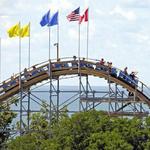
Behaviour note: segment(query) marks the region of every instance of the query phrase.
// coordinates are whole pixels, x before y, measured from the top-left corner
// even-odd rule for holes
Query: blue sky
[[[9,77],[14,73],[18,72],[18,38],[9,38],[6,32],[8,28],[20,21],[22,25],[27,24],[30,20],[31,24],[31,65],[36,64],[48,59],[48,28],[46,27],[41,28],[39,24],[42,16],[51,8],[51,14],[59,10],[60,38],[60,57],[72,57],[73,55],[77,55],[78,41],[78,26],[77,22],[67,22],[66,16],[73,10],[80,6],[81,14],[89,6],[89,23],[90,29],[89,33],[90,37],[89,42],[89,57],[92,58],[99,59],[103,57],[107,61],[112,61],[113,65],[121,69],[128,67],[129,71],[138,71],[138,78],[148,85],[150,85],[149,76],[149,72],[150,60],[149,62],[150,54],[150,0],[91,0],[93,1],[87,0],[39,0],[1,0],[0,5],[0,36],[2,39],[2,79],[5,79]],[[24,38],[22,41],[22,69],[27,66],[28,48],[28,38]],[[86,23],[81,24],[81,56],[86,56]],[[53,45],[56,41],[56,27],[54,26],[51,33],[51,54],[52,58],[56,58],[56,49]]]

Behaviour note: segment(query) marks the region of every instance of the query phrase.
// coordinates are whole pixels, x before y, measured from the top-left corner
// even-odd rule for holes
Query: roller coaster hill
[[[1,83],[0,88],[0,99],[1,105],[7,105],[12,103],[11,101],[14,97],[18,99],[20,105],[17,112],[20,114],[20,124],[24,121],[23,117],[26,116],[26,123],[30,124],[29,114],[38,110],[32,110],[31,100],[42,106],[41,104],[42,100],[35,95],[34,91],[35,87],[42,86],[45,84],[49,84],[49,91],[47,91],[49,94],[49,102],[44,102],[47,104],[50,115],[55,113],[58,118],[61,113],[64,107],[68,107],[76,101],[78,103],[78,107],[76,110],[68,110],[68,112],[73,113],[79,111],[86,111],[94,109],[99,110],[101,105],[105,113],[115,116],[137,116],[141,117],[149,115],[150,95],[150,89],[142,82],[138,78],[133,78],[127,74],[123,71],[111,65],[105,64],[100,64],[99,60],[80,58],[73,57],[71,58],[63,58],[55,60],[48,61],[37,64],[27,69],[26,68],[21,72],[6,80]],[[79,83],[78,90],[65,90],[67,91],[60,90],[60,85],[59,81],[61,80],[78,77]],[[90,84],[89,80],[90,76],[101,78],[107,81],[108,89],[107,91],[98,91],[94,90]],[[73,93],[74,95],[66,99],[61,102],[63,92],[64,93]],[[43,91],[37,91],[40,92],[45,92]],[[55,85],[53,84],[55,81]]]

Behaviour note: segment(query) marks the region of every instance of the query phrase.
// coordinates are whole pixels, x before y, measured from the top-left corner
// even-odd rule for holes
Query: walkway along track
[[[93,60],[87,59],[89,60],[83,60],[80,58],[81,60],[79,61],[69,58],[65,58],[67,59],[61,59],[61,61],[55,61],[55,60],[50,63],[51,67],[52,79],[56,79],[56,78],[61,76],[70,75],[81,74],[81,76],[89,75],[102,78],[103,78],[110,81],[108,82],[113,82],[125,88],[129,91],[134,93],[136,90],[136,96],[140,101],[144,101],[149,107],[150,105],[150,90],[145,84],[140,81],[136,82],[128,80],[128,82],[121,76],[119,74],[124,72],[114,67],[111,68],[116,71],[115,74],[111,72],[107,65],[105,66],[99,65],[97,60]],[[22,86],[23,90],[27,90],[29,88],[33,85],[34,85],[50,78],[49,73],[49,61],[45,62],[37,65],[35,65],[36,69],[36,74],[33,69],[33,67],[28,68],[27,71],[30,75],[30,77],[26,78],[24,72],[21,72]],[[13,85],[12,83],[12,79],[10,78],[3,82],[0,86],[1,86],[0,95],[0,102],[7,102],[7,100],[11,97],[19,93],[19,82],[17,81],[19,78],[19,74],[16,74],[14,79]],[[122,75],[126,78],[128,78],[128,76],[124,75]],[[78,67],[80,61],[80,64],[80,70]],[[33,73],[33,71],[34,72],[34,76]],[[5,83],[5,88],[4,86]]]

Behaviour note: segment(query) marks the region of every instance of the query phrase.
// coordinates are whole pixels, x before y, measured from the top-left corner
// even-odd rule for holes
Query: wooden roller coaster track
[[[53,79],[55,79],[61,76],[71,75],[75,75],[75,74],[83,76],[88,75],[106,79],[110,82],[116,83],[121,86],[125,88],[129,91],[133,93],[136,92],[136,97],[140,100],[138,101],[142,101],[150,106],[150,90],[145,84],[138,80],[138,84],[134,85],[125,81],[125,80],[121,78],[117,75],[119,73],[116,73],[115,77],[114,75],[110,73],[108,66],[100,66],[105,68],[105,70],[97,69],[98,61],[89,59],[87,60],[82,60],[82,58],[79,59],[81,60],[76,60],[68,58],[69,59],[61,59],[61,61],[57,61],[53,60],[51,62],[49,61],[39,64],[35,65],[37,72],[36,74],[32,75],[33,69],[33,67],[28,68],[27,70],[31,75],[30,77],[26,78],[25,76],[25,72],[23,71],[20,73],[16,74],[13,80],[15,80],[15,83],[11,85],[11,83],[12,79],[10,78],[1,83],[0,98],[0,102],[4,102],[8,100],[9,100],[9,98],[19,93],[20,89],[19,80],[18,80],[21,74],[21,89],[26,90],[32,86],[45,80],[47,80],[51,77]],[[118,72],[122,71],[118,69],[114,67]],[[4,89],[4,84],[6,84],[7,88],[5,87]]]

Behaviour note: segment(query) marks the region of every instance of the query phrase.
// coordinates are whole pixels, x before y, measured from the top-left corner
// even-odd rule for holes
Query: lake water
[[[71,111],[69,112],[79,111],[80,107],[82,111],[84,108],[85,110],[86,105],[85,101],[82,105],[79,106],[79,87],[77,86],[60,86],[59,103],[59,109],[62,109],[63,107],[67,107],[67,110]],[[49,105],[50,104],[50,100],[49,85],[46,85],[36,89],[32,90],[30,97],[30,110],[34,112],[36,111],[40,111],[42,103],[43,102]],[[108,87],[102,86],[92,86],[92,91],[95,91],[93,92],[89,91],[88,97],[93,97],[93,93],[95,96],[96,97],[109,97],[109,92]],[[108,103],[102,103],[96,107],[98,111],[99,110],[104,110],[113,109],[109,107]],[[52,97],[54,106],[53,109],[56,110],[57,103],[57,99],[56,92],[53,92],[52,95],[53,95]],[[24,110],[28,109],[27,108],[27,98],[24,98],[23,102]],[[17,106],[13,105],[12,104],[12,109],[16,111],[19,110],[20,106],[19,102]],[[128,95],[128,92],[124,89],[120,87],[120,89],[118,89],[126,94],[124,95]],[[147,111],[149,111],[149,109],[147,105],[143,105],[143,108]],[[89,103],[89,108],[93,107],[92,103]],[[85,92],[83,92],[81,95],[85,97]],[[118,108],[123,104],[121,103],[119,103]],[[131,107],[130,107],[128,107],[124,110],[131,109]],[[112,103],[112,107],[114,107],[115,103]],[[54,86],[53,91],[55,91],[56,87],[55,88]],[[139,105],[137,105],[137,108],[141,106]],[[82,87],[82,91],[84,91],[84,90]],[[95,105],[97,104],[99,103],[95,103]]]

